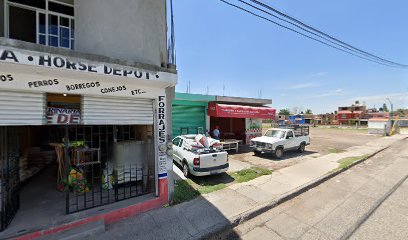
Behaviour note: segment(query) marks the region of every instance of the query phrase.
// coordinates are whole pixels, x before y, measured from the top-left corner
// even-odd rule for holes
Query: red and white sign
[[[214,117],[240,118],[252,118],[271,119],[275,119],[276,109],[265,107],[254,107],[238,105],[227,105],[223,104],[209,103],[208,110],[208,115]]]
[[[80,124],[81,118],[81,114],[79,109],[72,109],[56,108],[48,107],[47,110],[47,123],[50,124],[60,124],[64,125],[69,124]]]

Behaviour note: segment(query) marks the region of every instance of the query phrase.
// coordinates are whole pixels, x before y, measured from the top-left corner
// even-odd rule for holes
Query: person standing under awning
[[[219,126],[216,126],[214,130],[213,131],[213,135],[214,139],[220,140],[220,133]]]

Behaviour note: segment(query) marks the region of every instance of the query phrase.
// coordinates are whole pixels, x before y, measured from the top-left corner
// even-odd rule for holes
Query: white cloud
[[[311,98],[321,98],[335,96],[343,95],[344,93],[344,89],[340,88],[333,90],[325,93],[312,96]]]
[[[311,78],[316,77],[328,75],[327,74],[326,72],[318,72],[313,74],[309,77]]]
[[[309,88],[317,86],[317,84],[313,82],[308,82],[304,83],[293,85],[285,89],[290,90],[295,90]]]

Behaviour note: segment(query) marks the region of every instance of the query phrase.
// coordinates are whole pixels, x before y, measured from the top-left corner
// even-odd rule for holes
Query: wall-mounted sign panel
[[[48,107],[46,111],[47,119],[47,124],[56,125],[67,125],[65,124],[73,125],[80,124],[81,122],[81,113],[79,109],[74,109],[56,108]]]
[[[0,89],[19,91],[41,92],[82,95],[108,96],[119,97],[125,97],[149,99],[157,98],[158,95],[163,94],[164,90],[160,88],[148,87],[144,85],[140,85],[136,82],[133,83],[125,80],[119,79],[98,80],[98,78],[91,80],[71,79],[69,75],[65,77],[43,75],[43,74],[34,72],[31,74],[25,73],[21,73],[8,69],[6,64],[0,64]]]
[[[63,70],[67,70],[72,72],[91,73],[91,74],[125,78],[138,80],[158,81],[167,83],[171,86],[175,86],[177,82],[177,75],[173,73],[163,72],[157,72],[148,70],[113,64],[109,64],[101,62],[93,62],[88,60],[63,56],[44,53],[11,48],[0,47],[0,62],[13,64],[26,65]]]
[[[167,119],[166,106],[166,95],[158,96],[156,109],[157,133],[158,147],[157,151],[158,159],[158,171],[159,179],[163,179],[167,178],[167,173],[169,162],[172,166],[172,161],[169,161],[167,154],[167,142],[168,138],[167,133],[167,124],[166,117]]]
[[[240,118],[250,118],[271,119],[275,119],[276,109],[265,107],[255,107],[236,105],[229,105],[223,104],[209,103],[208,108],[208,115],[214,117]]]

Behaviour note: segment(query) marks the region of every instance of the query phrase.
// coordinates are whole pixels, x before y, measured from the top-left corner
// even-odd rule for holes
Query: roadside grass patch
[[[346,152],[346,150],[339,149],[335,148],[329,148],[328,151],[329,153],[333,153],[336,154]]]
[[[240,183],[249,181],[261,176],[265,175],[269,175],[272,174],[272,171],[268,169],[263,168],[251,167],[253,168],[245,169],[241,170],[230,174],[231,177],[235,179],[235,182]]]
[[[173,204],[178,204],[182,202],[189,201],[199,196],[200,194],[200,192],[193,188],[188,181],[184,180],[178,180],[175,185],[174,192],[173,200]]]
[[[338,168],[341,169],[347,168],[348,167],[357,161],[359,161],[360,160],[368,157],[368,155],[364,155],[360,156],[357,156],[344,158],[337,161],[340,165]]]
[[[358,156],[348,157],[338,160],[339,166],[335,169],[331,170],[329,173],[337,172],[338,171],[347,168],[351,165],[360,160],[367,158],[370,155],[361,155],[363,156]]]
[[[226,187],[227,186],[223,183],[219,183],[221,184],[211,185],[199,185],[199,187],[197,189],[198,192],[200,192],[200,194],[205,194],[220,190]]]
[[[173,205],[181,203],[187,201],[189,201],[203,194],[207,194],[216,191],[220,190],[234,183],[240,183],[249,181],[261,176],[273,174],[271,170],[263,168],[253,167],[254,168],[244,169],[236,172],[210,176],[202,177],[192,177],[192,179],[182,180],[177,180],[175,184],[173,201]]]

